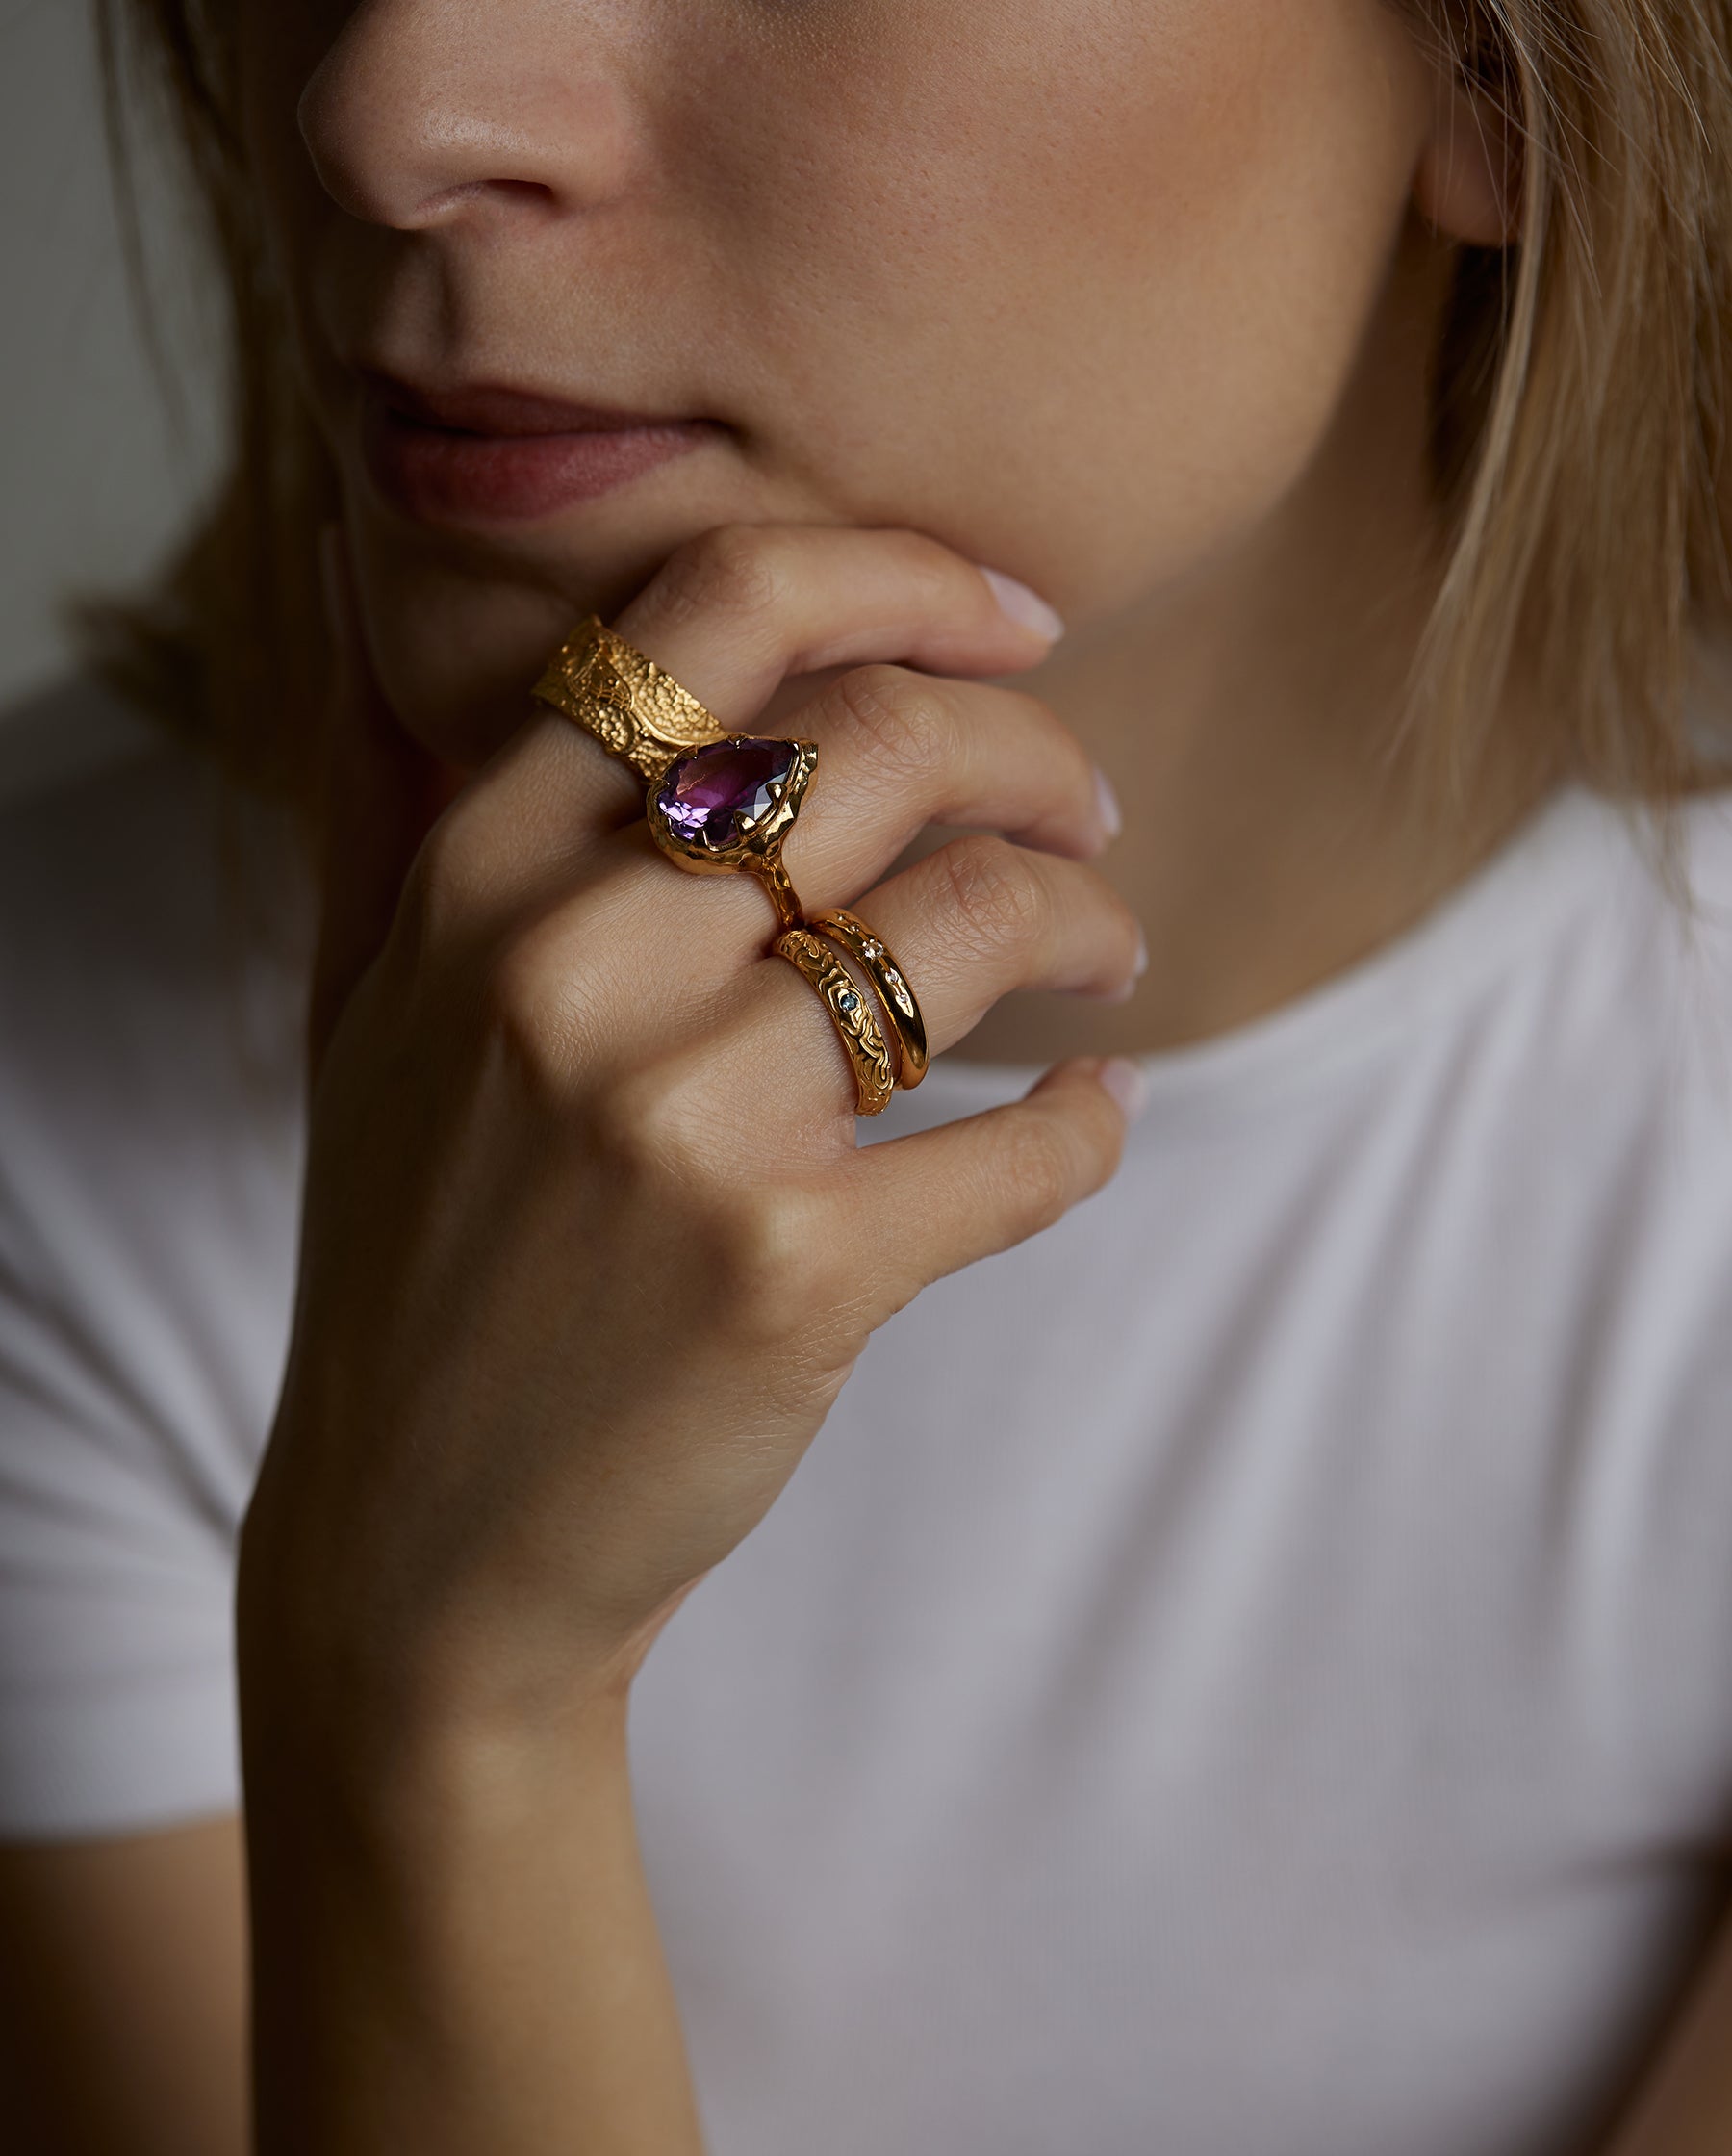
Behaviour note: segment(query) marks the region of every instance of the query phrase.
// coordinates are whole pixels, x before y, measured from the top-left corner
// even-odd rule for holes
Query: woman
[[[127,662],[194,744],[36,797],[10,817],[5,1711],[16,2056],[49,2147],[353,2152],[961,2150],[1500,2156],[1726,2145],[1731,2009],[1709,1951],[1732,1811],[1729,1111],[1722,1090],[1732,860],[1707,654],[1727,611],[1720,428],[1732,224],[1725,11],[1593,0],[1406,11],[1380,0],[928,0],[173,6],[136,14],[169,71],[228,267],[243,362],[238,479]],[[591,694],[529,701],[549,654],[592,612],[700,730],[818,745],[804,797],[780,800],[786,919],[851,908],[896,955],[939,1061],[855,1133],[866,1052],[782,955],[758,877],[682,875],[645,814],[667,762],[629,768]],[[212,765],[305,813],[311,876],[265,807],[237,810],[251,864],[317,947],[218,963],[221,862],[200,774]],[[243,1785],[255,2121],[242,2126],[240,1791]],[[315,729],[318,556],[339,681],[327,749]],[[311,974],[304,1215],[290,1013]],[[235,1557],[236,1783],[224,1619]]]

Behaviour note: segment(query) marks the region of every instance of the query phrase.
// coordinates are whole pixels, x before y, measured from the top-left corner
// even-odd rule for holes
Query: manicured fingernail
[[[1146,935],[1139,927],[1136,956],[1133,964],[1133,980],[1140,980],[1147,971],[1150,961],[1149,949]]]
[[[1095,771],[1097,808],[1102,823],[1110,838],[1116,838],[1123,830],[1123,815],[1116,794],[1105,772],[1098,767]]]
[[[1137,1064],[1128,1058],[1111,1058],[1104,1064],[1098,1075],[1102,1086],[1117,1103],[1128,1123],[1133,1123],[1142,1114],[1147,1104],[1148,1087],[1145,1075]]]
[[[1063,622],[1054,609],[1026,585],[1003,573],[983,568],[981,572],[992,590],[1002,612],[1012,621],[1050,641],[1057,641],[1064,632]]]

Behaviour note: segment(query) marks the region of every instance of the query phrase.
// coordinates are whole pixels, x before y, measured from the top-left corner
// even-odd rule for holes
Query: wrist
[[[237,1572],[235,1661],[242,1760],[248,1814],[261,1813],[281,1791],[301,1816],[315,1808],[362,1823],[403,1829],[413,1821],[533,1807],[544,1789],[569,1803],[578,1789],[628,1784],[626,1732],[630,1683],[637,1662],[592,1665],[573,1656],[556,1682],[507,1686],[492,1669],[485,1680],[451,1656],[381,1654],[360,1637],[364,1625],[283,1581],[260,1558],[256,1542]]]
[[[240,1727],[246,1816],[250,1840],[331,1836],[355,1845],[378,1844],[411,1852],[510,1834],[516,1826],[535,1834],[599,1811],[627,1817],[631,1804],[625,1696],[598,1695],[543,1723],[479,1715],[450,1700],[355,1701],[310,1694],[290,1670],[260,1670],[256,1664],[240,1688]]]

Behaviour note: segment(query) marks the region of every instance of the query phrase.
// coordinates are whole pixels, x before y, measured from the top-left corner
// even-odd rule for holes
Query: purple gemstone
[[[776,807],[775,789],[785,783],[798,755],[792,741],[752,737],[736,737],[679,758],[666,771],[657,792],[657,804],[670,829],[685,841],[720,852],[753,828]]]

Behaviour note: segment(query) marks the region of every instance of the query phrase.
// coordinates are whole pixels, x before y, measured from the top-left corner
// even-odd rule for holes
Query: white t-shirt
[[[878,1337],[769,1521],[692,1596],[650,1656],[632,1711],[644,1843],[716,2156],[1585,2156],[1647,2054],[1717,1915],[1732,1831],[1732,795],[1695,805],[1685,822],[1700,917],[1688,929],[1610,806],[1566,790],[1413,933],[1320,989],[1224,1039],[1150,1060],[1151,1102],[1114,1183],[1040,1239],[932,1288]],[[232,882],[291,885],[289,859],[250,826],[219,859],[209,784],[178,752],[136,746],[93,770],[32,784],[0,818],[0,1834],[51,1838],[147,1827],[233,1806],[237,1793],[229,1609],[234,1537],[268,1419],[286,1340],[299,1165],[296,932],[273,954],[236,933]],[[1012,1095],[1031,1077],[947,1059],[870,1134],[878,1140]]]

